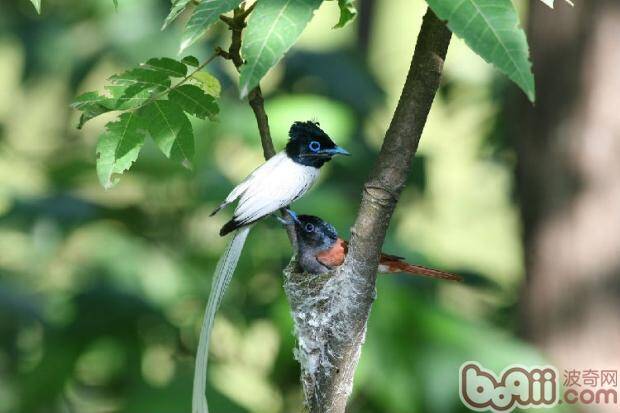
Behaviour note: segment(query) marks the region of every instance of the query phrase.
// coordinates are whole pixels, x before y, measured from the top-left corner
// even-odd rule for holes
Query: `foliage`
[[[239,5],[242,0],[204,0],[197,5],[185,28],[181,43],[180,50],[182,52],[205,34],[210,25],[217,21],[220,15],[230,11]],[[175,11],[174,5],[171,11],[171,16]]]
[[[110,83],[106,88],[110,95],[101,95],[96,92],[87,92],[77,97],[71,106],[82,112],[78,128],[93,118],[110,111],[123,111],[118,121],[109,122],[97,145],[97,171],[100,182],[107,189],[115,185],[119,180],[114,176],[128,170],[136,159],[144,143],[144,135],[149,134],[166,157],[189,164],[194,156],[194,134],[188,115],[203,119],[213,119],[219,111],[216,99],[219,89],[213,77],[199,70],[202,68],[195,57],[189,56],[179,61],[169,58],[152,58],[140,66],[110,77]],[[172,85],[173,79],[181,79],[176,84]],[[187,70],[190,66],[194,67],[189,75]]]
[[[199,63],[194,57],[186,57],[179,62],[171,58],[151,59],[144,65],[110,78],[111,84],[107,88],[110,96],[101,96],[91,91],[78,97],[73,106],[82,112],[78,128],[94,117],[113,110],[135,111],[135,128],[127,129],[119,136],[116,126],[108,127],[98,148],[98,172],[102,185],[108,189],[119,180],[113,176],[122,173],[131,166],[144,143],[143,133],[149,134],[166,156],[188,163],[194,154],[194,141],[192,127],[186,115],[211,119],[218,111],[214,98],[220,94],[219,82],[210,74],[196,70],[187,76],[187,66],[196,67]],[[236,9],[234,18],[222,17],[232,29],[246,26],[245,18],[249,15],[243,39],[237,39],[243,61],[240,68],[239,85],[241,98],[247,96],[295,43],[324,0],[259,0],[247,9],[241,0],[203,0],[195,6],[184,29],[180,47],[182,51],[194,44],[227,12]],[[519,28],[517,14],[511,0],[427,0],[429,5],[439,17],[446,20],[450,29],[465,40],[472,50],[494,65],[511,79],[534,101],[535,89],[527,42],[523,30]],[[353,0],[337,0],[341,15],[335,28],[343,27],[356,16]],[[162,27],[165,28],[193,3],[188,0],[174,0]],[[171,78],[184,78],[171,88]],[[167,102],[159,102],[167,96]]]
[[[518,17],[511,0],[427,0],[430,6],[439,17],[447,21],[448,26],[455,34],[464,39],[471,49],[487,61],[493,64],[517,84],[527,95],[531,101],[535,101],[535,89],[527,42],[524,32],[518,26]]]
[[[323,0],[261,0],[257,5],[249,20],[245,40],[242,47],[242,54],[246,61],[241,70],[240,77],[240,84],[241,96],[245,97],[253,88],[257,86],[262,77],[282,58],[284,54],[295,42],[307,24],[311,19],[315,10],[320,6]]]
[[[68,0],[43,2],[44,19],[23,12],[24,0],[9,0],[0,6],[0,71],[4,79],[0,105],[0,413],[80,412],[161,413],[190,411],[192,374],[197,335],[213,269],[225,242],[215,234],[228,216],[207,217],[235,183],[262,161],[252,111],[233,91],[239,77],[219,58],[185,83],[206,88],[217,76],[221,81],[218,122],[203,122],[189,115],[196,138],[193,172],[167,160],[146,131],[139,159],[113,191],[104,191],[96,180],[93,148],[107,121],[121,122],[130,109],[107,113],[88,122],[82,131],[68,126],[82,113],[68,109],[72,95],[94,89],[91,100],[110,95],[105,78],[152,56],[175,56],[179,48],[173,31],[160,32],[161,18],[169,12],[169,3],[146,0],[120,1],[118,14],[107,1]],[[380,277],[351,407],[357,413],[463,412],[456,388],[458,366],[465,360],[476,360],[499,371],[509,363],[544,364],[537,352],[518,338],[516,296],[521,280],[518,218],[509,180],[513,160],[490,162],[481,151],[481,140],[499,111],[494,96],[504,92],[482,62],[464,51],[466,45],[454,42],[449,53],[460,58],[446,62],[445,84],[435,102],[420,150],[426,162],[414,161],[411,184],[401,199],[384,250],[421,263],[466,275],[467,283],[457,286],[400,276]],[[424,2],[405,0],[376,1],[373,37],[393,40],[388,50],[383,42],[372,42],[366,56],[351,35],[339,43],[331,40],[344,34],[332,30],[327,38],[314,31],[288,54],[279,75],[261,85],[276,147],[282,148],[291,121],[312,118],[355,155],[345,162],[330,163],[312,194],[297,202],[294,209],[328,218],[345,237],[359,204],[359,192],[388,123],[391,104],[397,100],[404,80],[397,69],[408,65],[415,36],[412,22],[423,14]],[[290,311],[282,292],[281,271],[291,257],[290,243],[275,221],[266,220],[254,229],[216,326],[208,391],[214,412],[245,413],[280,413],[300,410],[299,367],[293,357]],[[227,44],[226,30],[211,30],[209,39],[190,50],[201,59],[182,59],[189,73],[203,62],[212,46]],[[328,32],[337,19],[320,9],[313,23]],[[89,105],[91,112],[108,111],[106,106]]]

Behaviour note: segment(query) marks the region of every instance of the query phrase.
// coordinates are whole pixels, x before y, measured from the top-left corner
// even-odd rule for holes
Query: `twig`
[[[238,71],[244,63],[240,53],[242,42],[242,36],[243,30],[246,26],[246,19],[255,7],[256,3],[254,3],[246,10],[243,4],[233,11],[233,17],[223,15],[219,18],[229,26],[232,33],[231,42],[228,50],[224,50],[220,48],[216,49],[216,54],[228,60],[231,60]],[[256,86],[248,95],[248,102],[255,116],[265,159],[267,160],[274,156],[276,153],[270,131],[268,117],[264,108],[264,101],[260,86]],[[296,239],[294,225],[287,225],[287,231],[289,238],[294,250],[296,250]],[[281,211],[282,216],[286,217],[287,213]]]

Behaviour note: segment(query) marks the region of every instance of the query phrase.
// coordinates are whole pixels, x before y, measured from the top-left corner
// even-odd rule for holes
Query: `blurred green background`
[[[154,56],[175,56],[182,27],[180,21],[164,32],[159,30],[170,4],[163,0],[121,0],[116,12],[110,0],[43,0],[43,16],[37,16],[28,0],[2,0],[0,14],[0,413],[19,412],[189,412],[194,353],[213,268],[226,241],[216,234],[231,212],[207,216],[231,188],[263,160],[256,125],[248,104],[237,99],[236,74],[229,62],[217,61],[207,67],[224,85],[218,122],[196,121],[197,153],[192,171],[164,158],[154,145],[147,145],[132,170],[112,190],[104,191],[96,179],[94,154],[97,137],[110,117],[104,115],[76,131],[78,115],[68,107],[73,97],[86,90],[101,90],[107,77]],[[449,49],[442,88],[434,104],[411,175],[391,225],[384,249],[418,263],[462,274],[467,279],[462,285],[398,276],[381,276],[350,406],[350,412],[466,412],[458,397],[458,366],[473,359],[498,372],[511,362],[529,365],[545,363],[544,348],[525,343],[520,302],[525,272],[522,219],[514,188],[518,152],[510,142],[514,131],[506,126],[507,110],[522,103],[518,91],[456,38]],[[313,119],[354,156],[329,163],[314,191],[293,206],[297,212],[316,214],[332,222],[345,237],[355,217],[362,184],[375,157],[402,87],[425,6],[422,0],[360,1],[361,17],[343,30],[331,30],[338,18],[337,2],[325,2],[295,47],[262,83],[276,148],[282,148],[292,121]],[[300,412],[302,397],[293,350],[292,322],[281,284],[281,272],[292,254],[286,235],[275,220],[266,220],[253,230],[216,322],[212,343],[208,395],[213,412]],[[229,44],[223,24],[189,52],[204,59],[215,46]],[[527,21],[526,2],[518,2]]]

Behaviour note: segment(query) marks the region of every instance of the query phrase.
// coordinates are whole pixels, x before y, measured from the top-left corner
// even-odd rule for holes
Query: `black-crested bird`
[[[343,264],[348,251],[348,242],[339,237],[334,226],[318,217],[309,215],[297,215],[290,211],[289,212],[294,221],[298,247],[297,256],[298,263],[305,272],[312,274],[320,274],[328,271]],[[378,268],[378,273],[404,273],[454,281],[463,281],[460,276],[418,265],[408,263],[401,257],[381,253]]]
[[[225,291],[232,277],[246,239],[252,224],[288,205],[303,196],[317,179],[321,167],[336,155],[350,155],[347,151],[337,146],[321,128],[317,122],[294,122],[289,131],[289,140],[285,149],[266,161],[231,191],[224,201],[213,211],[212,215],[233,202],[238,201],[233,217],[220,230],[221,237],[234,231],[233,235],[217,265],[203,321],[197,353],[194,380],[192,407],[193,413],[207,413],[208,409],[205,395],[208,343],[215,315]]]
[[[255,170],[243,181],[233,189],[224,201],[213,211],[212,215],[236,200],[238,201],[233,218],[222,227],[219,234],[223,236],[241,227],[249,225],[266,216],[288,205],[305,194],[318,177],[319,169],[335,155],[350,155],[347,151],[336,145],[317,123],[308,122],[295,122],[290,129],[289,134],[290,139],[287,144],[285,149],[271,158]]]

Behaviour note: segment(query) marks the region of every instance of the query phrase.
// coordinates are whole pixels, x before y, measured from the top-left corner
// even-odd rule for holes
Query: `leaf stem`
[[[149,104],[172,91],[185,83],[195,74],[201,70],[219,56],[217,49],[213,54],[197,67],[191,73],[184,77],[184,78],[174,85],[172,85],[163,91],[157,94],[152,95],[151,97],[142,104],[132,110],[135,111]]]

